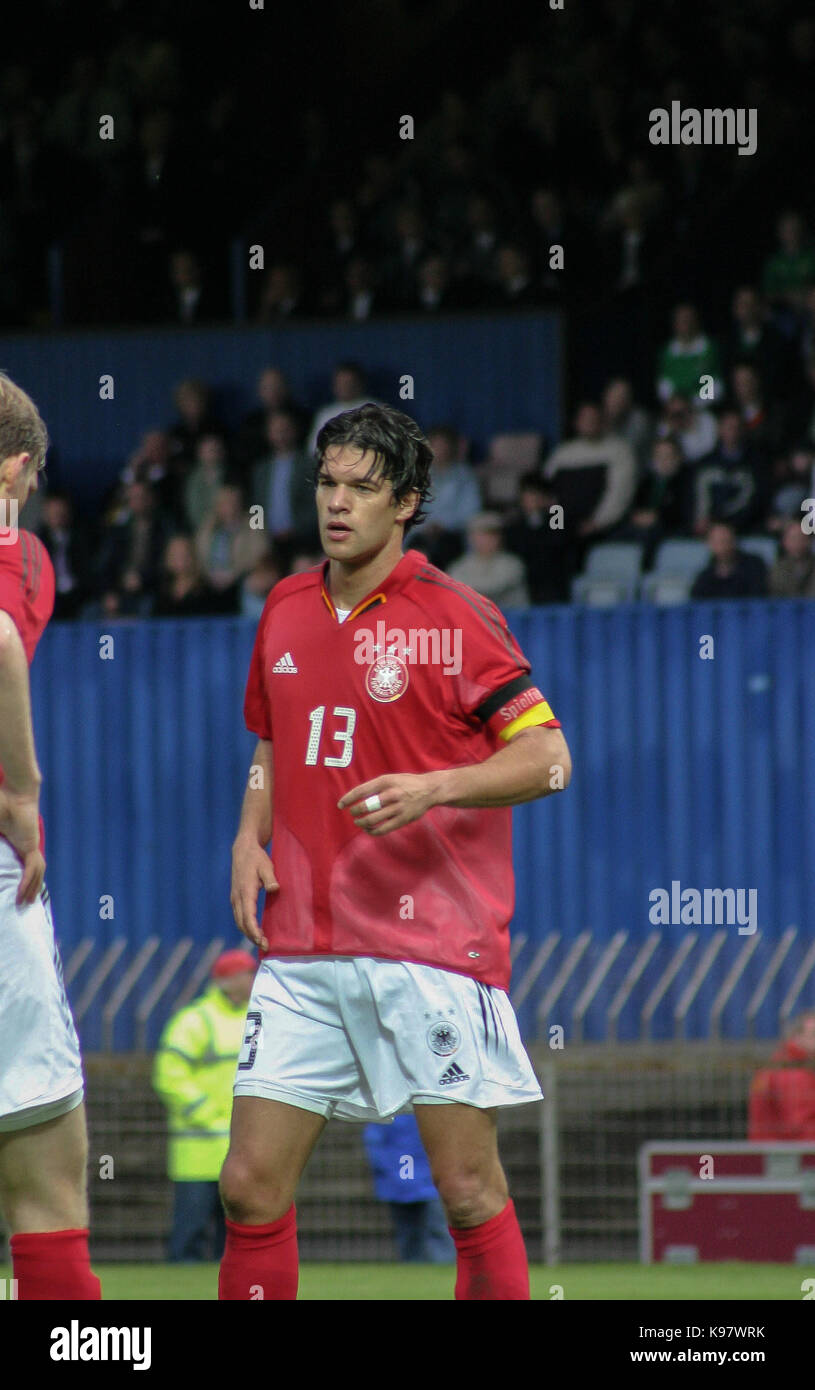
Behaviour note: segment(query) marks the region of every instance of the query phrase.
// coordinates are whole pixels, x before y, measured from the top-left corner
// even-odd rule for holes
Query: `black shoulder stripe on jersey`
[[[32,583],[32,593],[36,597],[39,592],[44,548],[41,541],[35,535],[32,538],[35,561]]]
[[[19,532],[21,563],[21,569],[20,584],[22,592],[25,593],[28,587],[29,567],[29,560],[27,542],[27,536],[25,531],[21,530]]]
[[[485,723],[508,701],[534,685],[534,683],[529,675],[525,674],[515,678],[487,697],[474,712],[476,717]]]
[[[517,652],[513,646],[511,637],[507,630],[497,623],[491,612],[475,601],[475,597],[465,593],[453,583],[445,583],[434,575],[428,572],[421,571],[416,576],[417,580],[434,584],[455,593],[477,613],[491,630],[493,634],[501,639],[511,655],[517,659]]]

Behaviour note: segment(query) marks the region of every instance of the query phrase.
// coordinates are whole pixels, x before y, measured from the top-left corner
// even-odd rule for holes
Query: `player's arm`
[[[386,774],[361,785],[346,794],[338,804],[341,809],[349,808],[356,823],[371,834],[384,834],[410,823],[435,806],[486,808],[511,806],[538,799],[565,788],[571,779],[571,756],[561,729],[535,726],[518,731],[502,748],[480,763],[421,774]],[[368,811],[365,804],[368,797],[379,796],[381,809]]]
[[[232,849],[232,878],[230,899],[236,924],[241,932],[256,945],[265,950],[269,945],[259,929],[257,917],[257,902],[260,889],[265,888],[267,892],[277,891],[278,885],[271,860],[266,850],[272,831],[273,766],[271,741],[260,739],[257,743],[243,801],[238,831]]]
[[[11,843],[24,863],[16,900],[18,904],[35,902],[44,878],[45,862],[40,851],[39,798],[42,779],[36,756],[31,709],[28,665],[22,641],[16,625],[9,613],[0,608],[0,761],[4,774],[4,781],[0,790],[0,831]]]

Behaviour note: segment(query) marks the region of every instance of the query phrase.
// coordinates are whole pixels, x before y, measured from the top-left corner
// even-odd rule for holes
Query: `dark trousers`
[[[393,1202],[389,1203],[394,1225],[394,1232],[400,1260],[404,1262],[431,1263],[450,1263],[455,1261],[455,1245],[449,1233],[443,1209],[439,1200],[403,1203]]]
[[[225,1239],[225,1221],[217,1181],[174,1182],[173,1222],[170,1239],[169,1258],[171,1262],[188,1262],[219,1261],[223,1254]]]

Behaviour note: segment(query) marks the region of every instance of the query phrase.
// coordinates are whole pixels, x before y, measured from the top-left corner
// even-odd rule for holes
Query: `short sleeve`
[[[544,696],[532,678],[530,663],[512,635],[500,610],[487,599],[473,594],[462,629],[462,668],[458,680],[459,699],[465,716],[478,722],[498,740],[505,742],[524,728],[539,725],[555,728],[561,727]]]
[[[268,607],[262,615],[258,627],[249,668],[244,701],[244,718],[247,729],[255,734],[261,739],[271,741],[272,737],[271,718],[265,678],[265,658],[267,617]]]
[[[19,547],[4,542],[4,538],[9,532],[0,531],[0,608],[11,616],[18,628],[21,624],[21,613],[24,596],[21,572]]]

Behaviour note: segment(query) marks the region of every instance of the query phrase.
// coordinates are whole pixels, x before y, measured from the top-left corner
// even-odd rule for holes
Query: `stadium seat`
[[[573,579],[571,589],[572,600],[594,607],[612,607],[636,598],[635,587],[627,583],[601,579],[594,579],[586,575],[580,575]]]
[[[707,564],[711,556],[705,541],[693,539],[674,539],[662,542],[656,554],[653,571],[661,575],[684,576],[692,581]]]
[[[742,551],[756,555],[764,561],[768,568],[774,564],[777,558],[778,544],[777,539],[771,536],[758,535],[738,537],[738,546]]]
[[[631,542],[603,542],[593,547],[589,552],[583,573],[572,580],[572,597],[575,601],[584,602],[597,606],[607,606],[634,599],[637,594],[642,565],[643,549],[639,544]]]
[[[513,505],[517,500],[519,478],[523,474],[536,468],[540,460],[542,437],[538,432],[521,432],[496,435],[490,441],[487,459],[478,470],[487,505]]]
[[[659,573],[650,573],[642,578],[640,593],[642,599],[661,606],[684,603],[689,599],[693,578],[679,574]]]

